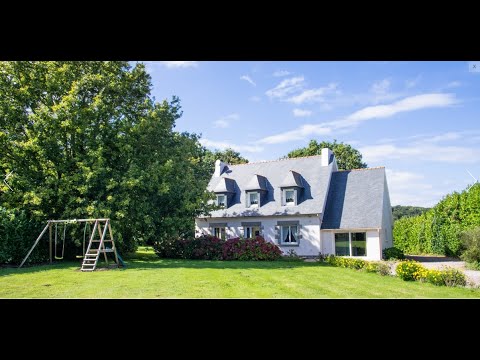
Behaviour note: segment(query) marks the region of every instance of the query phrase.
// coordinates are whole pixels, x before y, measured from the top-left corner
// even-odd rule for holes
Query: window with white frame
[[[258,192],[248,192],[247,195],[247,207],[259,207],[260,197]]]
[[[218,238],[224,240],[226,240],[226,228],[224,227],[217,226],[213,228],[213,235]]]
[[[245,226],[244,229],[244,237],[247,238],[252,238],[260,235],[260,226]]]
[[[288,206],[292,206],[296,205],[296,189],[283,189],[283,198],[284,202],[283,205]]]
[[[298,244],[298,226],[296,225],[282,225],[281,228],[281,243],[283,244],[290,245],[294,245]]]
[[[222,194],[218,194],[220,195],[217,195],[217,205],[223,208],[226,208],[227,203],[227,199],[226,195]]]
[[[367,252],[366,245],[366,232],[343,232],[341,233],[335,233],[335,256],[366,256]]]

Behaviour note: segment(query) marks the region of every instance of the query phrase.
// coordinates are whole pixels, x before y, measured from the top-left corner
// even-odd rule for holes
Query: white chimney
[[[330,162],[329,161],[332,154],[332,151],[328,148],[322,148],[321,155],[321,166],[328,166]]]
[[[216,160],[215,164],[215,168],[214,177],[220,177],[224,170],[224,169],[228,164],[225,163],[219,160]]]

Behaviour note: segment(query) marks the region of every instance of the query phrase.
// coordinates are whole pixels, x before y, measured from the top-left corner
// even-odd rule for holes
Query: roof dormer
[[[300,198],[303,188],[304,188],[302,178],[300,174],[292,170],[290,170],[282,182],[280,186],[282,193],[282,206],[296,206],[300,202]]]
[[[235,194],[235,180],[225,177],[219,178],[219,180],[213,191],[217,196],[217,205],[227,209],[230,204]]]
[[[245,203],[247,208],[260,207],[264,203],[267,190],[266,178],[258,174],[254,174],[248,183],[245,187],[245,193],[246,199]]]

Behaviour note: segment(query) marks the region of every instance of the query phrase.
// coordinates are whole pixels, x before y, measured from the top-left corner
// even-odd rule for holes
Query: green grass
[[[0,269],[0,298],[469,298],[473,297],[480,298],[480,290],[476,289],[437,287],[433,285],[414,282],[405,282],[397,278],[362,272],[350,269],[331,267],[323,264],[286,261],[264,262],[235,262],[172,260],[160,259],[150,251],[143,249],[133,258],[126,259],[127,269],[117,269],[84,273],[78,271],[79,263],[70,262],[19,269],[9,268]]]

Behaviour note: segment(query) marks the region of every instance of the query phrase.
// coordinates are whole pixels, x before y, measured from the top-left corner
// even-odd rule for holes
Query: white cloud
[[[424,179],[424,176],[416,173],[405,171],[398,171],[390,169],[386,169],[386,173],[389,189],[392,188],[405,190],[406,189],[411,189],[414,183],[417,189],[431,189],[433,185],[427,184],[419,184],[420,181]]]
[[[378,118],[390,117],[399,113],[404,112],[417,110],[425,108],[439,107],[443,107],[455,104],[456,102],[454,96],[451,94],[434,93],[430,94],[427,94],[412,96],[388,105],[380,105],[367,107],[348,116],[347,119],[354,122],[358,122]]]
[[[415,87],[420,81],[422,76],[421,75],[421,74],[419,75],[413,79],[409,79],[405,80],[405,87],[408,89]]]
[[[311,115],[312,113],[312,111],[303,109],[299,109],[295,108],[297,109],[293,109],[293,115],[296,117],[307,117]]]
[[[249,100],[255,102],[259,102],[261,101],[261,97],[257,96],[253,96],[249,98]]]
[[[242,80],[244,80],[250,83],[251,85],[256,86],[256,83],[247,75],[243,75],[239,78]]]
[[[365,162],[381,162],[387,159],[405,159],[414,162],[420,160],[453,163],[475,163],[480,161],[480,149],[476,148],[471,148],[459,146],[441,146],[429,144],[412,143],[405,146],[397,146],[392,144],[376,145],[362,147],[358,149],[362,154]]]
[[[303,75],[298,77],[295,77],[287,79],[282,80],[275,88],[266,91],[266,95],[270,98],[282,98],[299,90],[304,86],[304,79]]]
[[[269,136],[259,141],[260,143],[271,144],[283,143],[292,141],[299,140],[316,135],[328,135],[332,133],[332,128],[326,127],[322,124],[306,124],[294,130],[289,131],[275,135]]]
[[[392,206],[399,205],[406,205],[430,207],[436,204],[444,194],[450,192],[446,189],[439,189],[426,182],[424,175],[407,171],[399,171],[390,169],[386,169],[387,182],[388,184],[390,198]]]
[[[390,87],[390,83],[391,84],[389,79],[383,79],[383,80],[373,83],[370,90],[373,93],[379,95],[383,95],[387,93]]]
[[[232,121],[237,120],[239,119],[239,115],[236,113],[232,113],[217,120],[213,122],[215,128],[228,128],[230,125]]]
[[[167,67],[168,68],[181,68],[196,67],[198,66],[198,62],[196,61],[162,61],[159,63],[161,63]]]
[[[296,104],[319,102],[325,102],[325,95],[329,94],[334,93],[337,88],[338,84],[335,83],[331,83],[324,87],[313,89],[308,89],[304,91],[297,95],[291,97],[286,101]]]
[[[462,85],[460,81],[453,81],[449,83],[446,86],[446,88],[451,88],[460,87]]]
[[[204,138],[199,140],[202,145],[209,148],[216,149],[224,150],[228,148],[231,148],[237,151],[242,152],[247,152],[256,153],[264,151],[263,147],[256,145],[239,145],[232,143],[228,142],[224,142],[214,141]]]
[[[424,142],[434,143],[452,141],[462,138],[462,134],[458,132],[447,132],[447,133],[434,136],[430,138],[425,139],[421,140]]]
[[[275,77],[280,77],[287,76],[291,74],[289,71],[283,70],[278,70],[273,73],[274,78]]]
[[[373,119],[390,117],[402,112],[412,111],[422,109],[436,107],[444,107],[456,103],[455,97],[451,94],[424,94],[406,98],[402,100],[386,105],[370,106],[355,112],[343,119],[317,124],[306,124],[296,129],[264,138],[259,142],[267,144],[273,144],[302,139],[309,137],[313,134],[323,135],[330,134],[335,130],[343,129],[349,132],[354,126],[358,126],[362,122]]]

